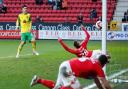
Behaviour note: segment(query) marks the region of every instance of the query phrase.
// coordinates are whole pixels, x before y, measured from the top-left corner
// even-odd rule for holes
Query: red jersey
[[[85,79],[90,78],[92,78],[97,76],[101,77],[105,77],[105,75],[102,69],[102,67],[98,61],[96,60],[92,60],[89,58],[84,58],[84,60],[79,60],[79,58],[74,58],[69,61],[71,68],[75,75],[75,76],[83,78],[87,78]]]
[[[83,57],[81,56],[91,57],[92,55],[92,51],[87,50],[87,44],[89,40],[90,36],[86,29],[83,27],[82,28],[86,35],[86,39],[82,42],[80,48],[76,49],[69,48],[62,40],[60,41],[59,41],[61,45],[62,45],[65,50],[73,54],[77,55],[77,57]]]

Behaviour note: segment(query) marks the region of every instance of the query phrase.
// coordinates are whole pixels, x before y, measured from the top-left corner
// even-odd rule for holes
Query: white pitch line
[[[11,58],[15,58],[17,56],[8,56],[4,57],[0,57],[0,59]],[[20,55],[21,57],[26,56],[33,55],[31,54],[27,54],[23,55]]]
[[[121,71],[113,74],[108,77],[108,80],[110,80],[118,76],[119,76],[124,73],[128,72],[128,69],[125,69]],[[93,84],[86,86],[88,87],[82,88],[85,89],[91,89],[97,86],[96,85],[96,84],[93,83]]]

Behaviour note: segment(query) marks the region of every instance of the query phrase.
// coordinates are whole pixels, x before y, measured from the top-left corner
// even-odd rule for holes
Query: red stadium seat
[[[0,18],[0,21],[4,21],[2,20],[9,21],[16,21],[14,20],[17,16],[17,14],[21,12],[21,6],[24,4],[28,5],[28,12],[32,14],[32,18],[34,18],[38,15],[42,16],[45,22],[49,21],[48,22],[52,21],[50,22],[56,22],[56,21],[60,22],[64,21],[65,17],[69,16],[68,17],[72,20],[70,21],[74,22],[76,21],[77,14],[78,15],[81,11],[85,19],[83,20],[88,23],[89,22],[91,22],[89,16],[90,11],[92,8],[96,8],[98,15],[99,16],[101,16],[102,8],[101,9],[102,5],[102,4],[101,0],[97,0],[97,3],[92,2],[92,0],[68,0],[68,9],[66,10],[52,10],[52,5],[47,4],[47,0],[44,0],[44,4],[42,5],[37,5],[35,4],[35,0],[4,0],[4,2],[7,6],[8,9],[8,13],[4,15],[0,15],[5,18]],[[109,11],[108,12],[108,21],[110,21],[112,17],[115,6],[116,1],[114,0],[108,0],[108,5],[107,3]],[[113,5],[110,4],[113,3]],[[6,18],[10,17],[9,18],[9,19]]]

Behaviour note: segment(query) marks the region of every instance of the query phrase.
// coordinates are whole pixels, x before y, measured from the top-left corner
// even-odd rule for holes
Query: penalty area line
[[[128,72],[128,69],[125,69],[121,71],[113,74],[107,77],[109,78],[106,79],[110,80],[125,73]],[[82,88],[85,89],[91,89],[97,86],[95,85],[97,84],[92,83],[94,84],[88,85],[89,86]]]
[[[16,58],[16,56],[8,56],[4,57],[0,57],[0,59],[12,58]],[[26,54],[24,55],[20,55],[20,57],[29,56],[33,54]]]

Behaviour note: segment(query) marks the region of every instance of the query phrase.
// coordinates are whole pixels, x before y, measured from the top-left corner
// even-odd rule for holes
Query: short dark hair
[[[22,5],[22,8],[27,7],[27,5]]]
[[[98,58],[98,59],[101,64],[102,65],[103,65],[109,62],[108,59],[106,55],[100,55]]]
[[[80,47],[79,41],[75,40],[74,42],[74,46],[77,48],[81,48]]]

